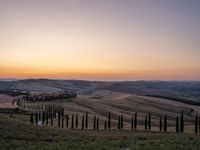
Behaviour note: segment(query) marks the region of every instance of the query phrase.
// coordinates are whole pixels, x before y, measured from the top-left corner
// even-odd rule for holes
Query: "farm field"
[[[168,117],[168,132],[175,132],[176,120],[177,115],[180,117],[182,111],[184,113],[185,127],[185,133],[194,133],[194,129],[195,115],[199,113],[200,106],[190,105],[161,98],[156,98],[144,96],[139,96],[131,94],[126,94],[117,92],[105,91],[98,91],[90,95],[78,95],[77,98],[73,98],[65,100],[39,103],[35,104],[36,105],[54,104],[63,107],[65,115],[67,114],[71,117],[72,113],[74,115],[78,114],[79,118],[78,122],[81,122],[81,117],[88,111],[89,123],[89,128],[93,128],[93,119],[95,114],[99,119],[99,124],[100,122],[99,128],[102,129],[104,128],[104,120],[108,118],[108,112],[112,113],[111,114],[112,129],[117,129],[118,125],[118,116],[123,114],[124,120],[124,129],[131,129],[131,120],[135,112],[137,112],[138,124],[138,130],[144,130],[144,122],[145,116],[148,116],[148,113],[151,112],[152,131],[159,131],[159,120],[161,116],[163,120],[165,113]],[[69,118],[69,124],[71,123],[70,120],[71,118]],[[81,126],[79,123],[79,129]]]
[[[64,116],[69,115],[68,129],[66,126],[66,118],[64,118],[64,127],[58,126],[58,119],[57,117],[53,119],[53,126],[50,121],[41,125],[42,119],[37,120],[41,123],[36,125],[36,116],[33,116],[33,124],[30,123],[30,113],[35,113],[35,110],[26,107],[26,109],[20,108],[20,110],[16,111],[15,105],[12,105],[12,100],[24,96],[19,93],[12,93],[3,91],[0,95],[0,146],[3,150],[12,149],[84,149],[120,149],[124,150],[139,149],[146,149],[151,150],[158,149],[171,150],[175,149],[186,150],[190,149],[194,150],[199,149],[200,137],[199,133],[195,134],[195,116],[200,113],[200,106],[162,97],[155,97],[144,95],[137,95],[133,93],[120,91],[106,90],[92,88],[83,92],[78,92],[77,97],[59,100],[28,102],[24,102],[24,105],[28,105],[32,107],[54,105],[64,109]],[[184,115],[184,133],[176,133],[176,116],[180,119],[182,111]],[[160,132],[159,126],[161,117],[164,122],[164,116],[167,115],[167,132]],[[150,111],[151,115],[151,130],[145,130],[145,117],[148,117]],[[88,129],[82,130],[82,117],[86,115],[88,111]],[[134,119],[135,112],[137,112],[137,129],[131,129],[132,121],[132,116]],[[105,129],[105,120],[108,121],[109,112],[111,115],[111,130]],[[118,118],[123,114],[123,129],[118,129],[119,125]],[[94,124],[94,115],[98,120],[98,130],[93,130]],[[46,93],[42,91],[42,92],[31,90],[30,93],[34,95]],[[76,115],[78,115],[78,122],[77,129],[75,126]],[[72,115],[74,115],[74,126],[72,130]],[[59,93],[57,91],[47,93]]]

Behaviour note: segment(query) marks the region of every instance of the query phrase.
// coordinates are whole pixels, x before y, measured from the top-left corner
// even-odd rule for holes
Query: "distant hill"
[[[12,78],[0,78],[0,81],[16,81],[20,79]]]
[[[200,81],[135,81],[113,82],[94,81],[72,80],[60,80],[38,79],[27,79],[25,80],[4,81],[0,81],[0,91],[10,91],[17,90],[22,91],[27,90],[33,92],[57,92],[62,91],[65,89],[69,89],[78,93],[79,94],[90,94],[95,91],[100,90],[107,90],[115,92],[119,92],[140,95],[165,96],[168,96],[178,98],[184,98],[197,101],[200,101]]]

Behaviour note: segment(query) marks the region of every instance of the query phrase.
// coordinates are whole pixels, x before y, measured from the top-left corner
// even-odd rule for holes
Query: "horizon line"
[[[187,82],[192,81],[190,82],[194,81],[194,82],[196,81],[200,81],[200,80],[190,79],[191,80],[185,79],[186,80],[182,79],[168,79],[170,80],[162,79],[144,79],[128,80],[114,80],[106,79],[108,80],[103,79],[105,80],[98,79],[94,80],[95,79],[82,79],[74,78],[76,79],[68,78],[70,79],[58,78],[37,78],[39,77],[31,78],[8,78],[0,77],[0,79],[1,81],[6,80],[4,81],[8,80],[6,81],[12,81],[16,80],[14,81],[27,80],[56,80],[71,81],[85,81],[96,82],[94,81],[99,82],[97,81],[102,82],[129,82],[140,81],[144,81],[148,82],[149,81],[157,81],[172,82]]]

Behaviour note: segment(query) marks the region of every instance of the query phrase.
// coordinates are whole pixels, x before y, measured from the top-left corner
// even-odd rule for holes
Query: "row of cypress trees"
[[[167,122],[167,115],[165,115],[163,120],[162,116],[161,118],[160,116],[159,126],[160,132],[165,131],[163,132],[167,132],[168,123]]]
[[[30,121],[33,125],[34,121],[33,122],[35,114],[35,122],[37,125],[38,121],[38,120],[42,120],[42,123],[48,125],[50,118],[51,124],[52,127],[53,125],[53,120],[57,118],[50,112],[52,112],[51,107],[49,107],[45,111],[33,114],[30,115]],[[66,122],[66,128],[70,128],[69,121],[70,117],[68,113],[65,117],[64,113],[64,109],[62,108],[56,110],[57,113],[58,127],[60,127],[64,128],[64,119]],[[177,114],[176,121],[176,132],[179,133],[179,132],[182,133],[184,132],[184,116],[183,111],[180,116],[180,118]],[[167,115],[165,115],[164,118],[160,117],[159,128],[161,133],[163,131],[166,132],[167,132],[168,123],[167,122]],[[78,128],[79,126],[79,117],[78,112],[76,115],[72,114],[71,117],[71,129]],[[149,112],[148,115],[145,116],[144,122],[144,126],[145,130],[151,130],[151,112]],[[86,112],[86,113],[82,115],[81,129],[88,129],[88,112]],[[108,119],[105,119],[104,124],[104,130],[111,129],[111,114],[109,111],[108,115]],[[196,115],[195,120],[195,126],[194,130],[196,134],[197,133],[200,132],[200,116]],[[136,111],[134,115],[132,115],[131,124],[131,129],[137,129],[137,113]],[[118,128],[119,130],[125,128],[123,127],[124,123],[124,119],[123,114],[122,114],[118,116]],[[94,114],[93,125],[93,129],[95,130],[99,130],[99,118],[95,115]]]
[[[145,130],[149,129],[150,131],[151,127],[151,113],[149,111],[148,116],[149,117],[145,116]]]
[[[17,101],[18,103],[18,100],[22,102],[34,102],[49,101],[60,100],[64,99],[73,98],[77,96],[77,94],[76,93],[71,91],[66,91],[65,89],[65,92],[56,94],[52,94],[38,95],[32,95],[28,92],[29,93],[25,93],[27,94],[21,98],[20,97]]]
[[[30,114],[30,122],[33,123],[33,116],[35,116],[35,123],[38,124],[38,121],[41,121],[43,125],[44,124],[48,125],[50,120],[51,124],[52,127],[53,125],[53,120],[57,118],[58,118],[58,124],[59,128],[61,125],[63,128],[64,124],[64,108],[60,107],[61,106],[51,105],[45,105],[44,110],[40,111],[37,111],[37,108],[35,114],[34,112]]]
[[[35,115],[36,125],[38,122],[38,118],[39,120],[42,118],[42,123],[48,125],[49,118],[51,121],[51,126],[53,126],[53,119],[56,119],[51,116],[51,114],[49,117],[49,113],[44,111],[42,112],[42,116],[41,118],[41,113],[35,113]],[[60,111],[58,111],[58,127],[62,126],[63,129],[64,125],[64,110],[62,107]],[[88,129],[88,112],[86,112],[86,114],[82,116],[82,129]],[[77,112],[75,120],[74,118],[74,114],[72,114],[71,121],[71,128],[74,129],[74,119],[75,121],[75,127],[78,128],[78,114]],[[110,130],[111,128],[111,114],[109,111],[108,120],[108,127],[107,126],[107,120],[105,120],[104,127],[105,131],[107,128]],[[131,128],[132,129],[137,129],[137,111],[135,114],[135,118],[134,120],[132,115]],[[149,112],[148,123],[147,122],[147,116],[145,116],[145,129],[147,129],[147,125],[149,130],[151,129],[151,115]],[[94,130],[99,129],[99,119],[98,119],[95,114],[94,118],[93,127]],[[123,120],[124,122],[123,114],[119,116],[118,123],[118,129],[123,129]],[[69,125],[69,115],[66,115],[66,126],[68,129]],[[32,124],[33,122],[33,114],[31,114],[30,121]]]
[[[183,133],[184,131],[184,115],[182,111],[180,118],[177,114],[176,121],[176,132],[179,133],[179,132]]]
[[[78,95],[74,92],[65,90],[65,92],[57,94],[53,94],[39,95],[32,95],[28,92],[23,96],[19,98],[15,99],[12,100],[12,105],[16,104],[17,107],[22,107],[20,108],[27,109],[27,108],[30,109],[31,107],[32,111],[34,109],[41,110],[40,106],[42,105],[35,105],[37,104],[31,105],[33,104],[27,105],[28,103],[41,102],[49,101],[60,100],[72,98],[76,97]]]
[[[40,111],[39,113],[35,113],[35,115],[36,125],[38,122],[38,120],[42,119],[42,120],[43,125],[46,121],[46,125],[48,125],[49,118],[51,120],[51,124],[53,127],[53,119],[55,119],[55,117],[53,117],[49,111],[43,111],[41,115]],[[64,110],[62,107],[58,112],[57,110],[58,115],[57,120],[58,118],[58,126],[59,128],[62,124],[62,129],[64,125]],[[88,112],[86,112],[86,114],[82,116],[82,129],[88,129]],[[108,120],[108,124],[106,118],[104,124],[104,128],[106,131],[107,127],[110,131],[111,127],[111,114],[109,111]],[[134,120],[132,115],[131,128],[132,129],[137,129],[137,111],[135,114],[135,118]],[[119,116],[118,123],[118,129],[123,129],[123,123],[124,117],[123,119],[123,114]],[[98,119],[95,114],[94,119],[94,129],[98,129],[99,124],[98,126],[99,119]],[[75,127],[78,128],[78,113],[76,114],[75,123]],[[68,129],[69,125],[69,115],[66,115],[66,126]],[[71,121],[72,119],[71,124],[72,122],[71,127],[73,130],[74,126],[74,114],[72,114]],[[151,126],[151,117],[149,112],[149,119],[148,124],[150,130]],[[31,114],[30,118],[30,122],[33,123],[33,114]],[[145,130],[147,127],[147,119],[145,119]],[[42,114],[42,118],[41,116]],[[146,116],[145,118],[147,118]]]

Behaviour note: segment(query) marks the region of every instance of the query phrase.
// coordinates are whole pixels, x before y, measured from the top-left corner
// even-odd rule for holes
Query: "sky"
[[[200,80],[200,0],[99,0],[0,0],[0,78],[47,78],[70,79],[101,80]]]

